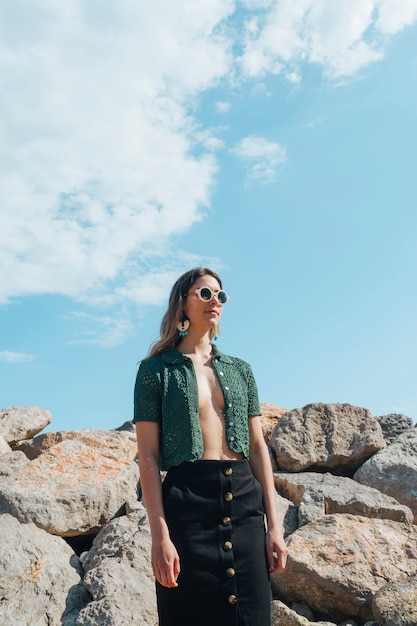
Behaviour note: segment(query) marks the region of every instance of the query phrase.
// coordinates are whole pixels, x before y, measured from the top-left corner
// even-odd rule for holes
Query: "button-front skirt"
[[[157,597],[160,626],[270,626],[270,583],[265,548],[265,528],[261,486],[252,473],[247,460],[225,461],[202,460],[173,467],[168,471],[162,487],[165,512],[171,538],[179,553],[181,570],[177,588],[169,589],[157,584]]]

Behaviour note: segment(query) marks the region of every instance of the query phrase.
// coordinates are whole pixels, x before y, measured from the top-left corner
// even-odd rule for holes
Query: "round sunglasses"
[[[203,286],[195,290],[195,292],[199,299],[205,302],[212,301],[213,297],[217,297],[218,302],[223,305],[229,300],[229,296],[226,291],[220,290],[215,292],[210,288],[206,286]]]

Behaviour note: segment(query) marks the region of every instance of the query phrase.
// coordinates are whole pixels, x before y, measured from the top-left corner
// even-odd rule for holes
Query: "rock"
[[[343,514],[332,514],[301,527],[287,539],[289,554],[287,566],[284,571],[272,576],[272,586],[275,597],[289,603],[299,601],[305,601],[317,616],[335,621],[351,618],[361,621],[372,620],[371,597],[388,582],[394,582],[417,573],[417,527],[390,521]]]
[[[268,445],[271,438],[273,432],[279,420],[288,410],[268,403],[260,403],[261,413],[261,418],[262,428],[265,440]]]
[[[376,489],[361,485],[349,478],[333,475],[329,473],[321,474],[310,472],[295,473],[275,472],[274,477],[275,486],[279,494],[299,507],[298,524],[299,526],[322,517],[326,514],[345,513],[364,516],[370,518],[390,519],[399,522],[412,524],[413,520],[413,513],[408,507],[400,504],[393,498],[382,493]]]
[[[0,623],[5,626],[33,624],[37,626],[75,626],[77,614],[90,599],[82,583],[81,576],[82,572],[78,558],[63,539],[51,535],[38,528],[33,524],[22,524],[12,516],[3,513],[0,518]]]
[[[0,410],[0,434],[12,448],[17,443],[21,440],[28,439],[36,435],[52,422],[52,417],[49,411],[35,407],[11,407]]]
[[[276,493],[276,505],[280,527],[284,537],[286,537],[293,533],[298,527],[298,511],[291,501],[283,497],[278,493]]]
[[[131,460],[135,459],[137,455],[137,444],[135,434],[127,431],[109,431],[97,429],[85,429],[81,430],[50,432],[39,435],[30,440],[21,442],[14,449],[24,452],[28,458],[32,460],[48,450],[53,446],[64,441],[75,440],[93,448],[97,448],[115,457]]]
[[[385,586],[377,592],[372,601],[372,606],[374,615],[377,621],[380,626],[416,626],[417,622],[417,577],[413,576],[408,579],[389,584]]]
[[[271,604],[271,626],[337,626],[332,622],[314,621],[314,623],[305,617],[292,610],[287,605],[275,599]]]
[[[386,447],[380,425],[367,409],[345,404],[328,404],[316,403],[297,409],[291,410],[281,417],[276,426],[270,441],[270,446],[274,449],[279,470],[298,472],[309,468],[317,470],[332,469],[334,473],[351,473],[373,454]]]
[[[397,437],[395,441],[384,450],[375,455],[360,467],[353,477],[355,481],[373,487],[394,498],[411,509],[415,517],[415,523],[417,523],[417,428],[412,428]]]
[[[67,537],[89,533],[94,535],[113,517],[119,513],[126,502],[137,498],[138,469],[136,463],[109,454],[75,440],[66,440],[50,448],[34,460],[22,462],[23,452],[16,452],[0,457],[0,513],[11,513],[23,523],[31,522],[50,533]],[[17,455],[14,464],[16,469],[12,472],[5,467],[13,455]]]
[[[388,415],[378,416],[376,418],[381,427],[384,438],[388,445],[394,442],[397,437],[404,432],[413,427],[413,423],[412,419],[402,414],[386,414]]]
[[[12,451],[12,449],[6,441],[3,436],[0,435],[0,456],[4,454],[6,454]]]
[[[129,515],[118,518],[110,522],[97,536],[83,564],[85,572],[84,584],[94,600],[79,613],[77,626],[112,626],[118,624],[125,626],[153,626],[158,623],[156,604],[155,585],[150,559],[151,551],[151,539],[144,508]]]
[[[126,431],[131,433],[135,435],[136,431],[135,424],[130,420],[129,420],[125,422],[120,426],[115,428],[114,431]]]

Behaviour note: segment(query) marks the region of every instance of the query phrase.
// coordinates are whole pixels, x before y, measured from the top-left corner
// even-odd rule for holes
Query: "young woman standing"
[[[287,550],[277,519],[275,492],[269,455],[262,433],[257,389],[250,366],[242,360],[222,354],[212,342],[217,333],[222,310],[228,299],[218,275],[208,268],[196,268],[182,275],[172,287],[168,309],[162,321],[160,338],[140,365],[135,387],[135,405],[134,420],[136,424],[141,487],[148,514],[152,537],[152,567],[155,575],[160,626],[270,626],[270,592],[269,575],[286,567]],[[161,486],[160,470],[168,470]]]

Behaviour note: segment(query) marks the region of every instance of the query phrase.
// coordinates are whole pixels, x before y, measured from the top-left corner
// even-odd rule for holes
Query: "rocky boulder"
[[[23,523],[32,522],[49,533],[62,536],[72,536],[90,533],[96,534],[105,523],[121,512],[126,502],[137,500],[138,471],[137,464],[124,458],[119,458],[75,440],[66,440],[53,446],[32,461],[28,460],[22,452],[13,452],[0,457],[0,475],[2,475],[0,495],[0,513],[10,513]]]
[[[22,625],[48,626],[52,625],[75,626],[78,613],[89,601],[90,597],[84,588],[82,580],[82,569],[78,558],[64,540],[49,534],[30,523],[22,525],[14,516],[3,514],[0,518],[0,623],[5,626]]]
[[[51,423],[52,417],[49,411],[35,407],[11,407],[0,410],[0,434],[4,439],[12,448],[21,440],[25,440],[34,436],[40,432]]]
[[[376,454],[361,466],[354,475],[354,480],[360,483],[377,489],[383,493],[393,497],[410,508],[413,512],[417,524],[417,428],[413,428],[399,435],[389,447]]]
[[[98,449],[112,456],[129,460],[134,460],[137,455],[137,444],[135,434],[126,430],[118,431],[116,430],[112,431],[96,429],[84,429],[82,430],[49,432],[19,443],[14,449],[17,451],[22,451],[29,459],[33,460],[57,444],[64,441],[75,440],[80,442],[87,446]]]
[[[291,410],[281,417],[276,426],[269,444],[274,450],[279,470],[297,472],[310,469],[322,471],[328,469],[335,473],[346,475],[353,472],[367,459],[386,446],[379,423],[366,409],[346,404],[328,404],[316,403],[297,409]]]
[[[299,509],[298,522],[299,526],[322,517],[326,514],[345,513],[373,518],[389,519],[400,522],[411,524],[413,520],[413,513],[407,506],[399,504],[397,500],[380,492],[379,490],[359,485],[353,480],[345,477],[335,476],[329,473],[321,474],[310,472],[295,473],[275,472],[274,477],[275,487],[280,495],[289,500]]]
[[[336,620],[351,618],[363,621],[373,620],[372,598],[385,584],[402,580],[417,573],[417,527],[391,521],[340,514],[333,514],[303,526],[288,538],[289,558],[286,569],[272,577],[273,589],[275,597],[286,602],[305,601],[318,617]]]
[[[151,538],[144,508],[138,507],[136,511],[112,521],[96,536],[92,547],[83,563],[85,573],[84,582],[93,600],[80,611],[77,621],[77,626],[110,625],[137,626],[154,626],[158,621],[156,606],[155,585],[150,559],[151,549]]]
[[[378,416],[376,418],[381,427],[384,438],[388,445],[394,442],[399,435],[413,427],[413,421],[408,417],[402,414],[386,414],[388,415]]]
[[[417,626],[417,576],[412,576],[404,580],[389,584],[381,588],[374,597],[372,602],[373,612],[380,626]]]

